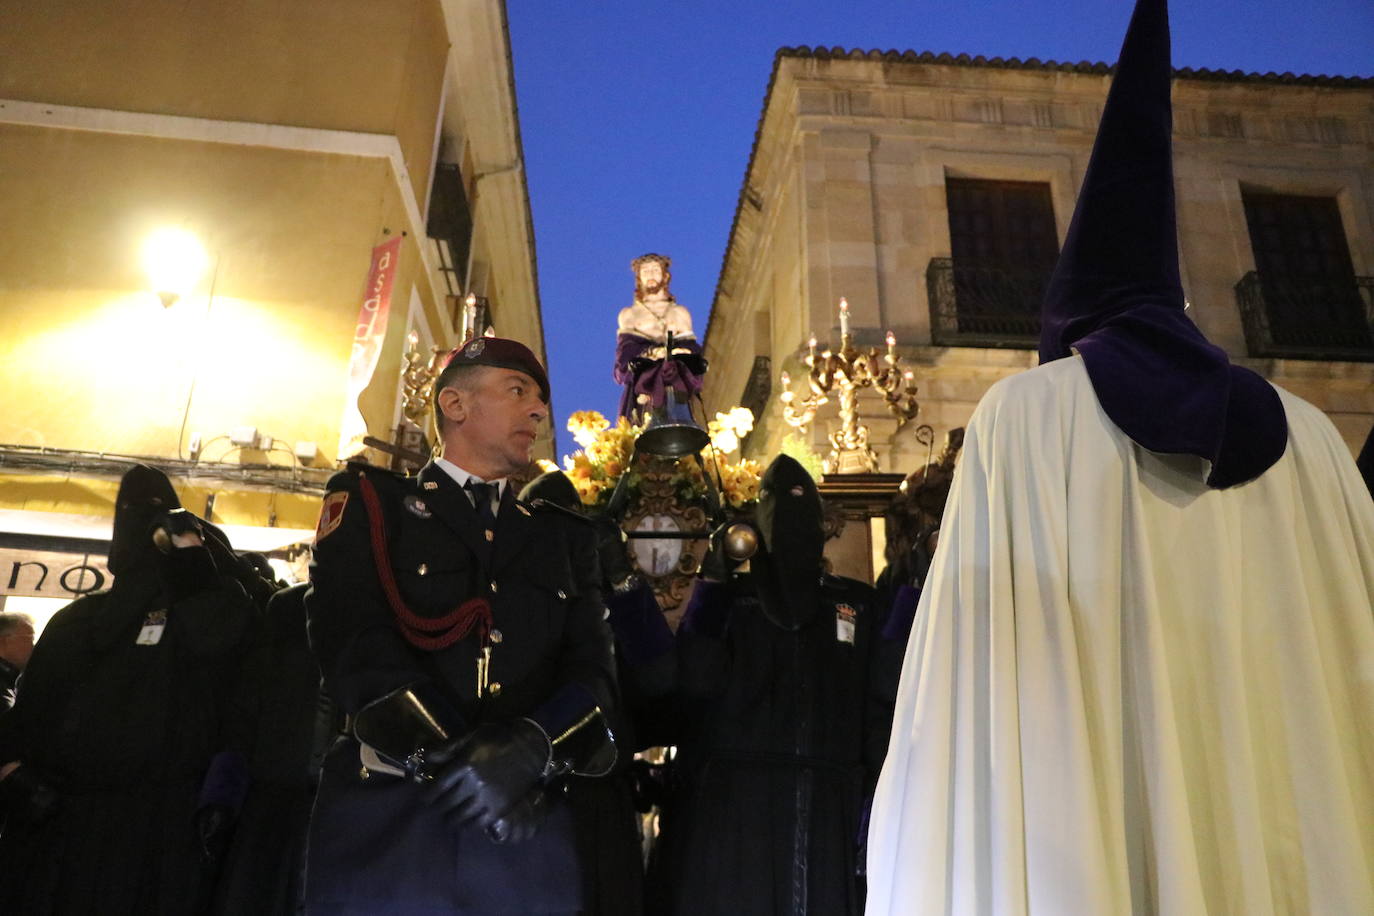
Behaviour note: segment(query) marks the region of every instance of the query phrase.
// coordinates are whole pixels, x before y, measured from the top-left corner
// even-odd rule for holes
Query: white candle
[[[849,307],[846,299],[842,297],[839,304],[840,330],[842,336],[847,336],[849,333]]]

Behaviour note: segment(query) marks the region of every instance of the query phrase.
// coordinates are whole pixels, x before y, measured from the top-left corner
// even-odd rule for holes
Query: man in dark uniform
[[[549,388],[544,369],[526,347],[509,339],[475,338],[453,352],[435,384],[435,411],[443,455],[410,479],[362,468],[335,475],[322,509],[307,607],[312,647],[320,661],[327,691],[349,716],[348,734],[333,747],[324,765],[307,854],[306,903],[309,914],[420,913],[576,913],[583,905],[571,821],[559,795],[566,774],[597,776],[609,771],[616,755],[605,717],[613,695],[611,643],[598,583],[594,541],[581,522],[560,512],[535,510],[517,501],[505,478],[528,464],[539,424],[547,417]]]

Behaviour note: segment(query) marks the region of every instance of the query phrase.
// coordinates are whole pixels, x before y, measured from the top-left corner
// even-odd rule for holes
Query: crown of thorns
[[[640,268],[643,264],[654,262],[660,264],[665,271],[669,271],[671,266],[671,258],[665,255],[654,253],[647,253],[632,260],[631,265],[632,273],[637,275]]]

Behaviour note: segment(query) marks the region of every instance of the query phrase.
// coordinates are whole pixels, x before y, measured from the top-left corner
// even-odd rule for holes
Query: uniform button
[[[556,592],[558,599],[563,600],[567,598],[567,595],[565,591],[560,589]]]
[[[499,696],[502,690],[502,685],[498,682],[492,682],[488,688],[490,696]]]
[[[422,563],[416,568],[416,573],[421,576],[425,576],[427,574],[428,570],[427,564]]]
[[[503,635],[499,629],[493,629],[489,635],[490,642],[493,644],[497,644],[501,643],[503,639]]]
[[[495,594],[498,590],[497,581],[493,580],[490,583],[490,591]]]

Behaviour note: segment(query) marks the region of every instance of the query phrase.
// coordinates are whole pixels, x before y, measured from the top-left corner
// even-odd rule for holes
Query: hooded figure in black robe
[[[824,573],[822,505],[814,480],[796,460],[780,455],[764,474],[757,516],[760,545],[747,572],[736,572],[725,582],[699,581],[677,635],[677,687],[684,722],[675,761],[673,796],[663,815],[663,853],[670,900],[654,910],[681,914],[754,913],[840,916],[863,911],[861,826],[887,743],[895,684],[879,684],[873,660],[880,644],[882,624],[871,587]]]
[[[52,617],[35,648],[15,706],[0,734],[0,762],[21,764],[0,785],[10,815],[0,845],[0,911],[9,914],[87,914],[144,916],[196,914],[208,906],[217,869],[216,859],[246,792],[246,729],[252,714],[239,677],[256,630],[255,609],[237,580],[217,567],[209,529],[201,524],[205,546],[176,546],[162,533],[197,528],[183,512],[167,478],[152,468],[137,465],[124,476],[118,495],[108,567],[115,577],[112,589],[79,598]]]

